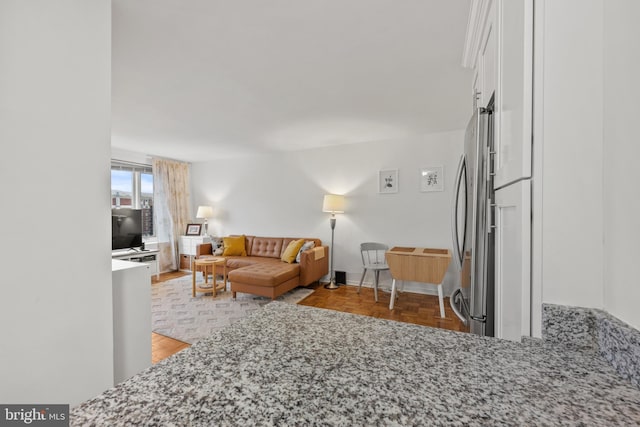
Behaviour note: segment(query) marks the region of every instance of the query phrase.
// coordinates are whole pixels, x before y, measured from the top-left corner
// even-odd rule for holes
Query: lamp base
[[[339,284],[338,286],[333,278],[330,282],[330,283],[325,284],[324,287],[331,290],[337,289],[339,288]]]

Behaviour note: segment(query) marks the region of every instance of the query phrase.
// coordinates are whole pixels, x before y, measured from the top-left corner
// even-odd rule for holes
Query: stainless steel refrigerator
[[[453,292],[450,298],[450,304],[456,314],[470,328],[470,332],[479,335],[494,336],[494,234],[492,224],[494,209],[492,156],[493,158],[493,122],[492,118],[493,102],[486,108],[478,108],[473,115],[466,129],[464,152],[458,165],[452,207],[453,258],[460,273],[460,287]]]

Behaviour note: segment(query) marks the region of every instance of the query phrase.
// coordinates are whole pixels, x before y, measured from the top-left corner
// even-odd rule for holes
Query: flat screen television
[[[120,208],[112,208],[112,250],[124,249],[142,247],[142,212],[140,209]]]

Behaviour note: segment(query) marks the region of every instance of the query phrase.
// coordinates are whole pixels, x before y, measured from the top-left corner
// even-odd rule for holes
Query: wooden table
[[[215,298],[218,290],[222,290],[226,288],[227,276],[226,263],[226,259],[222,257],[218,257],[216,258],[194,259],[192,265],[192,297],[196,297],[196,292],[212,293]],[[202,266],[202,272],[204,276],[204,286],[198,285],[196,283],[197,266]],[[223,267],[223,273],[222,282],[217,282],[215,272],[217,264],[218,265]],[[212,282],[211,286],[206,286],[209,284],[208,279],[209,274],[212,274]],[[209,268],[211,269],[211,273],[209,273]]]
[[[445,318],[442,284],[445,274],[448,268],[451,257],[451,252],[447,249],[418,248],[414,247],[392,247],[386,254],[386,259],[389,266],[392,279],[392,286],[391,299],[389,308],[393,310],[396,294],[396,281],[411,281],[425,283],[429,283],[437,285],[440,309],[440,317]]]

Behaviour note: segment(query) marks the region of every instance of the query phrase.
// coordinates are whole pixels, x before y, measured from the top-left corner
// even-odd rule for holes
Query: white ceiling
[[[188,161],[208,160],[260,151],[289,150],[399,138],[464,128],[471,112],[471,71],[461,66],[462,54],[470,0],[113,0],[113,88],[112,147]]]

